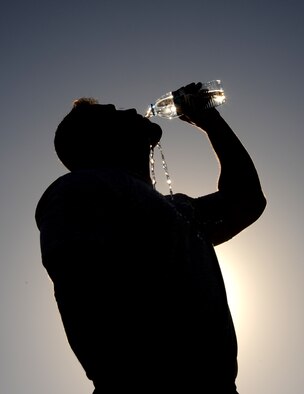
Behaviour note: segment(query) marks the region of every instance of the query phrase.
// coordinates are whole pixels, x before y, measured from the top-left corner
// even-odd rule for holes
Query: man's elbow
[[[260,217],[264,211],[266,207],[267,203],[267,200],[264,194],[261,191],[261,194],[259,198],[257,200],[257,211],[258,217]]]
[[[259,195],[254,198],[251,199],[251,203],[249,205],[250,207],[249,212],[249,218],[250,224],[254,222],[261,216],[265,209],[267,204],[267,200],[264,194],[261,192]]]

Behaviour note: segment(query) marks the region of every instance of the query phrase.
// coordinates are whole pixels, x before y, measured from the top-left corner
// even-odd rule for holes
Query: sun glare
[[[225,284],[229,306],[231,311],[231,313],[235,322],[239,322],[241,316],[242,302],[241,291],[240,286],[241,286],[236,269],[236,266],[232,258],[225,252],[221,250],[216,250],[221,269]]]

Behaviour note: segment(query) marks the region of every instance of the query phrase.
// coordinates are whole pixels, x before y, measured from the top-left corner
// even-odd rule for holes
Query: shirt
[[[84,369],[97,388],[116,392],[122,388],[128,388],[136,392],[163,390],[191,392],[191,388],[197,392],[236,394],[235,380],[237,373],[237,342],[220,267],[213,246],[230,238],[236,233],[237,224],[229,226],[231,219],[230,205],[219,191],[196,199],[183,194],[164,196],[152,188],[150,184],[129,173],[115,169],[96,169],[71,172],[60,177],[45,191],[37,206],[36,219],[40,234],[42,261],[54,285],[55,296],[69,342]]]

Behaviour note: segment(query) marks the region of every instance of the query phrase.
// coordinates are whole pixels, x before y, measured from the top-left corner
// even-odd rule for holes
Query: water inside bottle
[[[148,108],[146,112],[145,117],[149,118],[153,116],[158,116],[169,119],[172,119],[178,116],[176,107],[174,103],[174,98],[172,92],[168,92],[155,101],[155,103],[150,105]]]
[[[210,96],[210,97],[206,104],[206,109],[209,108],[218,106],[222,104],[226,101],[226,98],[223,90],[211,90],[209,91],[208,91],[207,95]]]

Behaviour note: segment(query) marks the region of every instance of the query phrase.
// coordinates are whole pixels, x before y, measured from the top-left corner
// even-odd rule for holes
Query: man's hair
[[[92,140],[92,135],[97,134],[97,124],[96,107],[98,103],[97,99],[84,97],[74,101],[72,109],[63,119],[58,126],[55,135],[54,144],[57,155],[61,162],[70,170],[72,170],[88,166],[93,153],[91,149],[89,154],[88,150],[89,146],[88,143]]]
[[[99,104],[98,100],[94,98],[90,97],[84,97],[74,100],[73,104],[73,108],[74,108],[81,105],[90,105]]]
[[[130,118],[127,114],[128,111],[116,110],[114,105],[100,105],[97,100],[93,98],[82,97],[74,101],[72,109],[64,118],[58,126],[55,135],[54,144],[57,155],[61,162],[70,170],[93,168],[104,164],[117,165],[132,162],[134,153],[134,161],[138,155],[145,155],[149,154],[150,144],[155,146],[161,136],[161,131],[158,135],[151,130],[151,136],[149,136],[150,129],[145,132],[133,123],[134,117]]]

